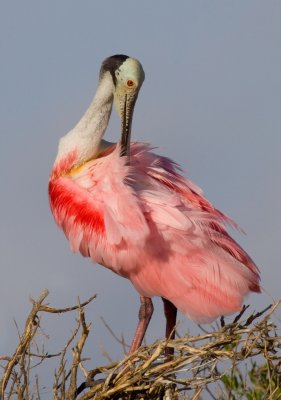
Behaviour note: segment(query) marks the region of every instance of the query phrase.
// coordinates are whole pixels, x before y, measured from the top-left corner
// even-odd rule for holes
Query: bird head
[[[124,55],[115,55],[108,58],[102,63],[100,75],[101,77],[107,70],[111,74],[114,85],[114,103],[121,120],[121,155],[128,154],[129,150],[131,130],[133,113],[136,100],[137,100],[138,94],[144,80],[145,76],[141,63],[137,60]]]

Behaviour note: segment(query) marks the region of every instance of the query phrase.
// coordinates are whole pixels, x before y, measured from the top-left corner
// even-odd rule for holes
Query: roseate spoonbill
[[[135,103],[144,78],[144,71],[139,61],[124,55],[114,55],[104,60],[101,66],[97,92],[90,106],[82,118],[72,130],[60,139],[57,157],[49,180],[49,191],[50,205],[56,222],[63,230],[73,250],[110,269],[117,274],[130,280],[140,295],[141,303],[137,328],[129,352],[135,351],[141,344],[153,311],[152,296],[159,296],[163,298],[166,321],[166,337],[173,336],[177,308],[196,323],[208,323],[220,316],[239,311],[248,292],[260,292],[258,268],[247,254],[227,233],[226,225],[234,223],[204,198],[200,189],[190,181],[180,175],[176,164],[167,158],[154,154],[148,144],[130,142],[131,126]],[[110,117],[113,101],[121,120],[121,140],[116,144],[102,140]]]

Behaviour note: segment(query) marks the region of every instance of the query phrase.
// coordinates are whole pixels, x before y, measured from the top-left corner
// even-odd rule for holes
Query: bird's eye
[[[133,87],[134,86],[134,82],[132,80],[128,80],[127,82],[127,86],[129,87]]]

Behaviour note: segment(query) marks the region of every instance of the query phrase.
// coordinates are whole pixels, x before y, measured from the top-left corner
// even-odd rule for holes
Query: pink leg
[[[166,319],[166,338],[169,339],[174,339],[175,337],[175,330],[177,314],[177,309],[169,300],[162,298],[164,305],[164,312]],[[165,355],[167,360],[169,360],[173,358],[174,353],[174,349],[172,348],[167,347],[165,350]]]
[[[146,297],[144,296],[140,296],[141,305],[139,311],[139,320],[133,339],[130,347],[129,354],[130,354],[134,352],[139,348],[142,343],[145,334],[154,310],[153,305],[151,298]]]

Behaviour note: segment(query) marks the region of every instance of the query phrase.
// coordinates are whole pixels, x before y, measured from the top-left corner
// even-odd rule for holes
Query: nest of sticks
[[[57,358],[57,366],[54,376],[53,387],[48,398],[63,400],[109,399],[116,400],[151,399],[195,399],[200,400],[205,390],[212,399],[243,399],[243,390],[247,391],[251,382],[247,381],[245,367],[240,367],[245,360],[250,360],[252,374],[257,376],[261,387],[263,373],[266,384],[258,389],[265,396],[260,399],[281,399],[281,345],[280,326],[274,319],[278,306],[280,309],[280,301],[259,312],[246,316],[248,307],[244,307],[231,323],[226,323],[222,317],[220,326],[210,332],[205,332],[197,336],[180,337],[174,340],[162,340],[146,346],[142,346],[138,351],[111,365],[99,367],[88,371],[84,366],[87,355],[82,353],[92,325],[87,323],[85,317],[85,308],[95,297],[69,308],[61,309],[53,308],[44,303],[48,293],[46,289],[36,301],[32,300],[33,306],[27,318],[23,333],[19,334],[19,342],[12,356],[0,356],[2,375],[0,379],[0,399],[40,399],[40,380],[36,373],[36,367],[52,358]],[[61,352],[55,354],[51,354],[38,346],[36,339],[40,333],[40,326],[44,313],[66,313],[74,311],[78,312],[77,325]],[[176,356],[167,362],[164,357],[165,347],[173,347]],[[219,385],[214,396],[210,388],[214,384]],[[235,397],[234,393],[240,393],[241,397]],[[259,361],[260,367],[258,367],[255,359]],[[102,373],[102,379],[97,377]]]

